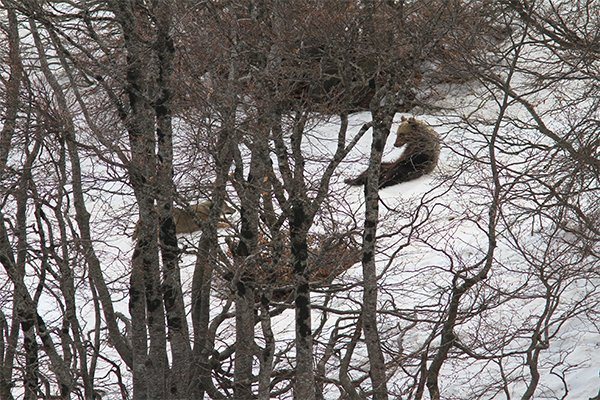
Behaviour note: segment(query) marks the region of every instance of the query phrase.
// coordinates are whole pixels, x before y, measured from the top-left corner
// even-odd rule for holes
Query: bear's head
[[[400,125],[397,130],[395,143],[394,144],[395,147],[400,147],[410,142],[414,139],[414,135],[424,123],[415,119],[414,117],[407,118],[402,116]]]
[[[439,136],[428,124],[413,117],[407,118],[403,116],[401,122],[397,130],[396,139],[394,145],[396,147],[400,147],[404,145],[431,148],[439,148]]]

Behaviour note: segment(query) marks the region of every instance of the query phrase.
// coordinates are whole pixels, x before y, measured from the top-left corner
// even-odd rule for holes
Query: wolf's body
[[[175,224],[176,234],[183,234],[192,233],[200,230],[203,222],[207,220],[213,204],[209,199],[198,203],[190,205],[185,208],[174,207],[172,212],[173,218]],[[226,205],[223,205],[219,221],[217,223],[217,228],[227,228],[231,226],[225,215],[233,214],[235,210]],[[137,239],[139,234],[139,223],[137,223],[133,235],[133,239]]]

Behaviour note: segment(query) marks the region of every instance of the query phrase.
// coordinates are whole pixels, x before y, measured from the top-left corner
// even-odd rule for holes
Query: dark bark
[[[19,322],[16,308],[13,308],[10,327],[8,324],[5,315],[0,310],[0,360],[3,364],[0,368],[0,400],[13,400],[14,398],[11,391],[13,384],[12,380],[16,349],[18,345],[19,331]]]
[[[14,8],[9,5],[2,4],[6,9],[8,20],[7,28],[10,74],[5,87],[5,100],[6,108],[3,117],[3,125],[0,134],[0,176],[4,174],[12,139],[15,133],[18,112],[20,103],[19,99],[20,85],[23,73],[22,68],[19,43],[18,22]],[[1,339],[0,358],[0,400],[13,400],[11,390],[12,384],[13,369],[19,334],[18,325],[20,320],[17,307],[13,307],[11,326],[8,325],[4,314],[0,312],[0,335]],[[0,219],[4,219],[0,211]],[[31,391],[26,385],[26,390]]]
[[[288,161],[288,151],[283,139],[281,128],[281,114],[275,112],[272,117],[274,139],[279,168],[283,176],[285,186],[290,194],[290,199],[287,205],[286,214],[290,224],[290,240],[294,280],[295,332],[296,360],[294,389],[294,399],[315,399],[316,391],[313,364],[313,341],[311,321],[311,312],[310,289],[308,274],[308,248],[307,239],[308,231],[313,221],[317,206],[310,204],[307,193],[304,172],[304,157],[301,150],[302,138],[307,116],[300,112],[296,114],[293,127],[290,146],[293,169]]]
[[[205,234],[201,239],[197,247],[198,251],[192,282],[192,289],[191,296],[192,300],[191,309],[192,323],[194,339],[193,355],[194,365],[198,365],[198,369],[191,384],[190,393],[195,394],[199,398],[203,398],[209,382],[211,378],[211,367],[209,361],[213,348],[212,344],[209,339],[210,305],[210,297],[213,269],[212,263],[214,258],[214,240]]]
[[[335,155],[325,168],[320,178],[315,197],[311,200],[308,195],[304,170],[304,156],[301,149],[303,135],[307,116],[299,112],[295,117],[290,146],[291,158],[288,154],[288,148],[284,140],[281,122],[282,114],[273,111],[271,120],[275,152],[285,188],[290,193],[288,202],[284,202],[285,197],[275,189],[276,196],[285,206],[284,210],[290,224],[290,238],[292,261],[294,273],[295,335],[296,353],[296,377],[294,385],[294,399],[312,399],[316,397],[316,385],[313,364],[313,335],[311,323],[311,305],[308,260],[308,233],[312,225],[316,214],[327,197],[330,179],[339,164],[358,141],[368,130],[371,125],[367,123],[352,140],[350,144],[346,145],[347,115],[341,115],[341,122]]]
[[[74,379],[68,366],[58,352],[52,337],[48,331],[44,320],[37,312],[37,298],[32,298],[25,283],[25,270],[27,251],[26,226],[26,208],[31,179],[31,170],[34,161],[37,157],[41,147],[41,140],[37,137],[32,148],[27,155],[17,189],[14,194],[17,210],[15,219],[16,233],[15,231],[16,242],[14,251],[9,239],[5,223],[4,214],[0,213],[0,262],[4,267],[14,287],[14,306],[16,310],[16,317],[23,333],[25,356],[25,367],[24,386],[26,399],[36,399],[40,385],[39,370],[39,347],[46,353],[58,380],[62,393],[68,394],[74,386]],[[39,336],[41,346],[36,342]]]
[[[264,191],[267,171],[268,150],[266,146],[268,142],[268,131],[263,124],[260,124],[250,146],[252,152],[247,180],[243,178],[243,166],[239,161],[236,165],[236,176],[239,180],[236,185],[241,202],[241,221],[240,240],[235,250],[237,271],[235,272],[233,281],[236,303],[236,345],[234,377],[234,394],[236,399],[253,399],[252,386],[254,379],[252,371],[253,359],[256,349],[255,336],[254,332],[256,308],[256,294],[253,274],[257,271],[256,255],[259,237],[259,210],[261,195]]]
[[[132,326],[134,398],[151,398],[162,399],[167,398],[168,374],[166,343],[165,309],[161,284],[161,275],[159,263],[158,229],[158,218],[155,206],[155,200],[158,192],[157,185],[157,163],[155,127],[156,122],[156,114],[151,102],[154,84],[150,66],[153,61],[152,56],[153,49],[148,46],[148,42],[140,36],[141,32],[153,32],[154,29],[145,15],[146,11],[140,4],[123,1],[115,1],[115,14],[122,29],[126,54],[126,93],[129,105],[129,114],[125,120],[131,151],[131,161],[129,168],[130,183],[133,188],[139,210],[140,232],[132,259],[132,265],[129,306],[132,319]],[[148,335],[148,347],[146,348],[146,326]]]
[[[259,358],[260,367],[258,379],[258,400],[269,400],[271,397],[270,383],[273,370],[273,364],[275,348],[275,340],[271,326],[271,318],[269,314],[269,303],[270,293],[267,292],[262,295],[260,310],[260,318],[262,331],[265,342],[265,346],[260,354]]]
[[[255,345],[254,338],[254,322],[255,296],[252,279],[252,273],[256,267],[255,263],[252,258],[256,249],[258,237],[258,206],[259,192],[254,186],[259,177],[255,178],[253,173],[257,173],[256,168],[251,168],[247,183],[243,184],[243,188],[240,194],[241,202],[241,223],[240,240],[235,251],[237,260],[236,265],[240,268],[235,273],[232,283],[235,294],[236,315],[235,319],[236,327],[235,361],[234,368],[234,397],[243,400],[253,399],[252,389],[252,363]],[[252,158],[256,164],[258,155],[254,153]]]
[[[192,316],[194,337],[193,358],[193,363],[196,367],[189,391],[191,398],[203,398],[205,393],[213,399],[226,399],[214,386],[211,375],[212,371],[211,358],[214,352],[214,333],[210,328],[210,305],[212,278],[217,251],[216,242],[216,230],[209,228],[200,239],[198,246],[198,255],[196,259],[192,284]]]
[[[74,199],[75,217],[80,232],[76,236],[76,242],[81,249],[89,268],[91,280],[96,289],[101,303],[111,342],[115,347],[121,357],[127,365],[131,366],[132,358],[130,345],[120,332],[117,323],[109,290],[103,277],[102,268],[93,246],[90,230],[90,217],[85,204],[80,162],[72,119],[63,90],[48,65],[44,47],[39,37],[37,26],[33,19],[30,19],[30,26],[37,48],[43,72],[57,97],[58,101],[60,120],[52,121],[56,125],[52,129],[58,129],[62,131],[68,150],[71,169],[70,173]],[[57,51],[60,62],[67,72],[68,79],[73,83],[73,77],[65,57],[65,52],[58,37],[55,32],[53,27],[47,20],[43,20],[44,25],[48,32],[51,40]],[[86,394],[90,389],[91,383],[85,383]],[[78,331],[77,325],[72,325],[72,331]],[[74,92],[78,95],[77,87],[73,85]],[[67,176],[63,165],[62,176]],[[90,373],[93,374],[93,368],[90,368]],[[74,333],[76,339],[79,334]],[[85,350],[80,347],[81,352]],[[64,276],[68,276],[67,271]],[[70,292],[68,286],[66,290]]]
[[[296,201],[292,208],[293,217],[290,222],[292,259],[294,270],[295,292],[294,296],[295,314],[296,373],[295,377],[294,394],[294,399],[315,399],[315,380],[313,366],[313,340],[312,331],[310,290],[308,270],[308,252],[306,222],[307,220],[303,204]]]
[[[313,338],[311,314],[311,305],[308,262],[308,246],[307,239],[308,231],[313,221],[316,209],[308,209],[310,203],[306,189],[305,174],[305,162],[302,150],[302,140],[307,116],[299,111],[295,117],[290,144],[291,155],[293,160],[293,175],[287,186],[290,193],[290,200],[291,206],[288,212],[288,217],[290,225],[290,239],[294,280],[295,330],[296,359],[294,393],[294,398],[311,400],[316,398],[316,392],[313,362]]]
[[[235,294],[235,301],[236,313],[235,317],[236,335],[234,373],[234,395],[236,399],[249,400],[253,398],[252,389],[252,363],[255,346],[254,337],[254,326],[255,294],[252,279],[252,272],[256,267],[251,256],[256,251],[258,226],[258,191],[252,186],[255,182],[251,172],[242,194],[241,221],[241,234],[240,241],[236,249],[236,265],[240,268],[236,272],[232,283]]]
[[[15,291],[15,300],[17,300],[15,307],[19,310],[18,317],[23,337],[23,349],[25,354],[24,377],[24,400],[33,400],[37,398],[38,391],[40,390],[39,367],[39,347],[37,341],[35,328],[37,316],[36,307],[34,300],[30,298],[23,281],[24,277],[26,264],[25,257],[27,251],[26,246],[26,203],[29,179],[26,177],[27,173],[26,172],[21,180],[21,186],[15,195],[17,203],[17,208],[15,220],[16,230],[15,235],[17,239],[15,267],[20,271],[13,279],[17,279],[20,281],[14,283]]]
[[[363,400],[365,396],[360,396],[352,382],[348,373],[348,371],[355,348],[361,337],[362,329],[362,320],[360,317],[356,322],[356,328],[354,331],[350,342],[346,349],[345,353],[341,359],[340,363],[339,376],[340,383],[350,400]]]
[[[254,330],[255,321],[254,310],[255,310],[254,299],[255,292],[251,284],[246,283],[242,278],[236,282],[236,299],[235,301],[236,313],[235,321],[236,327],[235,360],[234,373],[234,398],[242,400],[250,400],[254,398],[252,391],[253,373],[252,375],[253,354],[255,353]]]
[[[189,367],[192,360],[189,330],[185,311],[178,257],[178,248],[175,225],[172,215],[174,195],[173,172],[172,88],[173,70],[173,60],[175,56],[174,42],[171,33],[171,7],[167,2],[158,3],[154,11],[157,23],[156,43],[155,45],[159,72],[157,80],[158,93],[154,105],[156,117],[157,159],[157,202],[160,228],[159,232],[163,269],[163,278],[162,287],[169,341],[171,346],[172,369],[170,379],[170,395],[175,398],[187,395],[192,372]]]
[[[233,160],[232,148],[236,138],[233,128],[235,105],[224,110],[226,125],[231,128],[221,130],[217,142],[217,151],[214,155],[214,160],[216,167],[216,175],[212,197],[213,206],[209,213],[207,223],[203,225],[203,232],[197,247],[198,251],[192,280],[191,311],[194,340],[193,353],[193,364],[199,366],[194,371],[189,391],[191,398],[203,398],[205,393],[212,398],[219,399],[225,399],[224,395],[219,392],[212,382],[212,371],[211,358],[214,352],[214,333],[210,329],[211,292],[214,269],[218,262],[219,249],[217,231],[217,222],[221,216],[220,211],[224,203],[226,185],[230,168]]]
[[[8,48],[10,68],[10,74],[8,80],[6,80],[5,97],[6,110],[3,116],[3,125],[0,134],[0,172],[4,171],[6,165],[12,138],[15,132],[18,112],[20,103],[19,99],[20,85],[23,73],[22,68],[20,52],[18,26],[15,10],[10,5],[5,5],[8,18],[8,27],[7,31],[8,37]]]
[[[56,114],[62,116],[60,120],[52,122],[62,131],[61,152],[57,167],[59,174],[59,185],[55,217],[59,222],[58,227],[60,234],[62,256],[54,256],[61,272],[60,286],[65,302],[65,318],[63,332],[71,330],[71,338],[80,361],[79,373],[82,378],[86,398],[93,398],[93,368],[88,369],[88,360],[87,353],[81,333],[81,328],[76,314],[75,285],[72,266],[68,264],[69,257],[68,240],[66,228],[68,224],[64,219],[62,212],[63,208],[63,200],[67,195],[64,190],[68,183],[72,183],[76,216],[83,244],[82,247],[86,249],[87,258],[92,270],[94,263],[99,264],[92,246],[89,227],[89,216],[85,207],[83,192],[82,175],[75,133],[74,123],[70,114],[65,94],[58,81],[49,67],[35,21],[30,20],[30,25],[35,44],[38,51],[43,72],[55,94],[59,110]],[[124,352],[125,358],[129,355],[127,343],[118,343],[124,341],[114,321],[111,334],[119,336],[114,341],[118,350]],[[61,64],[68,71],[68,67],[60,41],[50,26],[49,34],[58,51]],[[42,223],[40,218],[41,210],[36,213],[40,230],[40,235],[43,235]],[[65,152],[65,144],[68,151],[70,171],[66,171],[67,162]],[[106,314],[111,315],[111,310],[107,307]],[[113,305],[109,297],[105,302]],[[68,75],[72,83],[72,77],[69,72]],[[71,176],[71,182],[68,182],[68,176]],[[41,237],[42,243],[45,238]]]
[[[378,400],[383,400],[388,398],[385,369],[385,361],[381,347],[377,322],[377,294],[378,294],[376,265],[375,261],[379,203],[379,170],[385,143],[390,130],[392,115],[387,114],[378,108],[372,111],[373,119],[373,136],[367,180],[364,188],[366,205],[363,236],[362,259],[364,287],[363,292],[362,323],[370,364],[369,373],[373,389],[373,399]]]
[[[60,171],[58,195],[56,200],[57,204],[54,215],[58,223],[61,244],[60,248],[61,254],[56,254],[52,249],[52,256],[59,267],[60,273],[60,287],[65,306],[62,333],[62,342],[64,347],[72,343],[79,361],[78,373],[81,378],[86,399],[93,399],[93,368],[88,362],[88,356],[86,346],[82,337],[82,328],[77,315],[76,290],[75,277],[73,271],[73,266],[68,262],[71,258],[69,254],[67,228],[68,224],[65,220],[62,213],[64,209],[63,199],[68,197],[64,190],[68,183],[68,174],[66,168],[67,163],[64,144],[61,148],[61,154],[58,167]],[[46,242],[41,215],[44,211],[36,210],[36,216],[40,234],[40,239],[42,243]],[[74,141],[68,137],[70,150],[74,151]],[[68,354],[68,350],[63,350],[63,354]],[[70,364],[69,360],[65,360],[66,364]],[[46,248],[41,251],[47,252]],[[49,253],[43,256],[48,257]],[[100,317],[99,313],[96,318]]]

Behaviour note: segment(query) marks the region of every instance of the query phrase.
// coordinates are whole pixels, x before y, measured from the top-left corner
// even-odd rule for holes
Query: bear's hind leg
[[[394,163],[385,171],[382,170],[382,174],[380,178],[380,188],[392,186],[401,183],[410,181],[418,178],[429,172],[431,161],[430,157],[425,154],[416,154],[406,159],[400,159]]]
[[[368,170],[363,171],[358,177],[345,180],[345,183],[351,185],[356,186],[360,186],[366,184],[368,174]],[[380,178],[379,183],[381,188],[382,177],[386,175],[390,169],[394,167],[394,163],[382,162],[380,165],[380,170],[379,174]]]
[[[349,185],[354,186],[360,186],[365,184],[367,179],[367,171],[362,172],[358,177],[346,179],[344,182]]]

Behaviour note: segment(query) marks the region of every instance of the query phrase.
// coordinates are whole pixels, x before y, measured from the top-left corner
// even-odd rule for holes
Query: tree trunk
[[[252,374],[253,357],[256,348],[254,327],[255,323],[255,293],[254,273],[257,269],[256,258],[259,236],[259,213],[260,199],[264,189],[266,173],[266,163],[269,155],[266,146],[268,142],[268,130],[260,124],[250,146],[252,152],[247,180],[243,179],[243,165],[239,163],[236,166],[236,177],[241,181],[238,190],[241,203],[241,225],[240,240],[235,250],[237,260],[236,264],[239,269],[235,274],[233,282],[236,295],[236,351],[234,377],[234,394],[236,399],[249,400],[255,398],[252,392],[253,372]]]
[[[235,354],[234,377],[234,398],[242,400],[252,400],[254,397],[252,391],[252,379],[253,381],[252,367],[253,355],[255,350],[254,333],[254,291],[251,285],[246,284],[243,280],[239,280],[236,284],[236,299],[235,303],[236,311],[236,333]]]
[[[301,202],[296,202],[292,207],[293,217],[290,222],[292,259],[294,270],[295,292],[295,334],[296,356],[296,369],[294,391],[294,399],[301,400],[313,400],[316,396],[313,363],[313,343],[309,278],[307,261],[308,257],[307,232],[305,227],[307,217]]]
[[[8,48],[10,68],[10,77],[6,80],[5,93],[5,113],[3,117],[3,125],[0,134],[0,174],[4,172],[11,146],[11,142],[15,132],[18,111],[20,103],[19,98],[20,85],[23,73],[20,53],[18,23],[14,8],[10,4],[2,4],[6,9],[8,22],[6,32],[8,39]],[[11,390],[13,383],[13,369],[19,334],[19,315],[17,307],[13,307],[11,324],[9,328],[4,314],[0,311],[0,334],[1,340],[0,357],[0,400],[13,400]],[[0,211],[1,230],[5,233],[4,217]],[[8,333],[5,339],[4,332]],[[6,256],[0,253],[0,257]]]
[[[159,232],[163,269],[163,278],[162,289],[166,315],[168,334],[171,349],[172,369],[170,377],[170,395],[176,398],[185,396],[190,383],[191,373],[189,366],[191,362],[191,349],[188,325],[185,311],[178,257],[178,245],[172,213],[174,193],[173,174],[173,140],[172,117],[172,90],[173,60],[175,56],[175,49],[171,32],[171,14],[170,5],[166,2],[159,2],[155,10],[157,26],[156,48],[159,72],[157,81],[158,91],[154,106],[156,117],[157,156],[159,161],[157,165],[157,203],[159,215]]]
[[[377,322],[377,275],[375,258],[376,250],[376,238],[378,221],[379,191],[379,173],[382,156],[387,137],[391,126],[391,117],[376,109],[373,113],[373,140],[371,150],[367,181],[364,188],[366,205],[363,239],[362,257],[364,287],[363,294],[362,323],[370,365],[369,372],[371,380],[374,400],[387,400],[388,396],[385,369],[385,361],[381,347]]]
[[[18,23],[14,9],[10,4],[5,5],[8,17],[8,27],[7,31],[9,48],[10,76],[6,81],[5,96],[4,100],[6,109],[3,118],[3,125],[0,134],[0,172],[3,171],[6,165],[13,135],[16,127],[17,116],[20,104],[19,97],[20,85],[23,73],[20,52],[19,42]]]
[[[134,399],[148,398],[155,399],[167,399],[167,391],[169,370],[167,361],[166,342],[165,310],[162,293],[157,229],[158,219],[155,207],[155,199],[157,195],[157,163],[155,127],[157,122],[155,112],[150,101],[156,83],[150,75],[151,69],[146,64],[152,65],[152,48],[145,39],[139,36],[141,32],[153,32],[150,20],[143,17],[146,11],[139,4],[125,1],[115,1],[115,14],[123,32],[127,69],[126,75],[127,79],[126,93],[129,104],[129,114],[124,121],[128,131],[131,154],[131,162],[129,166],[129,178],[138,204],[140,229],[132,260],[132,270],[130,284],[130,308],[132,324]]]
[[[193,356],[194,364],[198,366],[197,372],[195,375],[190,394],[194,394],[196,398],[204,398],[206,382],[211,379],[211,368],[209,362],[209,358],[212,353],[212,346],[208,339],[209,332],[210,310],[210,296],[212,277],[212,249],[211,240],[207,235],[203,235],[197,247],[198,251],[192,282],[192,290],[191,294],[192,300],[191,308],[194,339]]]
[[[214,399],[225,399],[226,397],[219,393],[212,383],[210,358],[214,350],[214,337],[209,328],[210,316],[210,305],[212,278],[216,251],[216,229],[208,229],[201,238],[198,247],[198,254],[195,266],[192,284],[192,316],[194,336],[193,359],[196,366],[189,394],[190,398],[203,399],[205,394]]]
[[[271,325],[271,317],[269,314],[269,302],[270,294],[263,294],[261,301],[260,314],[261,326],[263,335],[265,342],[265,347],[260,355],[260,367],[258,381],[258,400],[269,400],[271,397],[270,388],[271,378],[273,370],[273,363],[275,347],[275,341]]]

